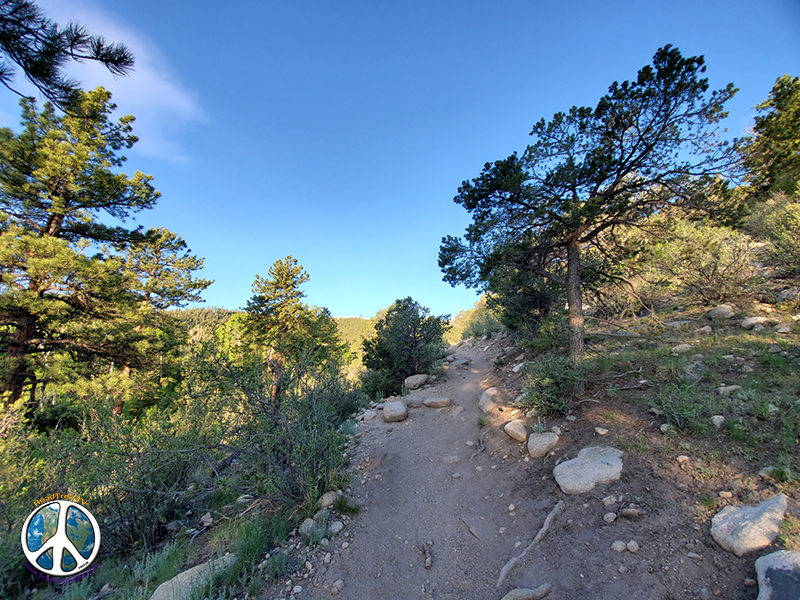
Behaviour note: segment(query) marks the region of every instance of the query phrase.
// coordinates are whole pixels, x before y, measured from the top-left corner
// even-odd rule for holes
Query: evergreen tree
[[[134,57],[126,47],[120,44],[110,44],[102,37],[88,34],[83,27],[71,23],[62,28],[45,17],[33,0],[3,0],[0,4],[0,83],[17,93],[12,86],[15,70],[10,62],[19,66],[29,81],[49,100],[59,107],[64,109],[79,97],[78,82],[65,76],[63,69],[68,62],[90,60],[103,64],[114,75],[126,75],[133,67]]]

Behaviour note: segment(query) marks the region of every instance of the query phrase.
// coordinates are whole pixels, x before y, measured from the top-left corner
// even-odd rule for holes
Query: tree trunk
[[[33,336],[36,322],[36,318],[30,315],[26,315],[18,323],[14,334],[14,338],[8,349],[8,357],[14,366],[12,372],[1,385],[0,394],[4,395],[9,393],[6,403],[11,406],[21,398],[26,381],[31,377],[26,362],[26,357],[28,349],[28,342]]]
[[[569,337],[569,357],[571,365],[578,372],[584,360],[584,320],[582,302],[580,274],[580,248],[577,241],[571,241],[567,248],[567,270],[566,291],[568,307]],[[582,376],[575,390],[576,395],[582,394],[584,389]]]

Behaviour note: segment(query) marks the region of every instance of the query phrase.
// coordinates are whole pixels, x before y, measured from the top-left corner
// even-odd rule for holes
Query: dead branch
[[[496,589],[499,589],[510,570],[517,565],[536,544],[541,541],[548,531],[551,524],[556,515],[560,514],[565,508],[564,500],[560,500],[551,511],[548,515],[542,527],[533,540],[525,549],[521,554],[509,560],[501,570],[499,578],[496,585]]]
[[[481,541],[483,541],[479,533],[471,526],[469,524],[464,518],[462,515],[460,518],[463,523],[467,526],[469,531],[473,536]]]
[[[474,452],[470,457],[470,461],[471,460],[476,456],[482,452],[485,451],[486,447],[482,438],[479,438],[478,442],[479,444],[479,449]]]

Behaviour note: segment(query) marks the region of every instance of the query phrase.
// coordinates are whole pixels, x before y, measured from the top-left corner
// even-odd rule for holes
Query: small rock
[[[509,504],[508,509],[509,513],[510,512],[515,510],[515,505],[512,503],[513,504]]]
[[[721,428],[725,421],[725,420],[724,416],[720,415],[715,415],[710,418],[710,421],[717,429]]]
[[[433,408],[443,408],[451,405],[453,401],[449,398],[440,398],[432,398],[426,399],[423,403],[426,407]]]
[[[344,528],[344,524],[340,521],[337,520],[332,523],[329,528],[330,532],[334,534],[335,535],[341,532]]]
[[[305,569],[308,571],[314,570],[313,569],[313,565],[310,561],[306,560],[304,564]]]
[[[318,529],[318,524],[314,519],[308,518],[303,521],[298,530],[301,536],[308,536]]]
[[[498,389],[492,387],[484,391],[479,401],[478,406],[483,413],[489,413],[499,409],[498,405],[491,399],[500,393]]]
[[[687,557],[695,560],[702,560],[702,556],[699,554],[695,552],[689,552],[687,555]]]
[[[521,363],[516,365],[512,368],[512,372],[514,373],[517,373],[523,368],[524,364],[525,363]]]
[[[679,455],[676,460],[680,464],[688,462],[690,460],[689,456],[685,455]]]
[[[683,343],[672,347],[671,352],[674,354],[680,354],[688,352],[692,350],[691,344]]]
[[[457,479],[461,477],[460,473],[459,473],[456,472],[452,474],[452,478],[455,479]]]
[[[567,415],[566,418],[567,421],[572,422],[573,422],[577,420],[577,417],[573,415]]]
[[[705,316],[712,319],[716,318],[723,319],[729,319],[735,316],[736,310],[734,306],[729,304],[721,304],[715,308],[708,311]]]
[[[620,478],[623,466],[621,450],[611,447],[592,447],[582,449],[576,458],[561,463],[554,468],[553,474],[562,491],[567,494],[578,494],[585,493],[593,489],[596,485],[616,481]]]
[[[347,549],[349,546],[349,542],[346,542],[346,541],[342,543],[341,548],[343,549]]]
[[[420,408],[423,404],[423,399],[416,396],[406,396],[403,400],[408,408]]]
[[[629,520],[638,520],[644,517],[644,513],[641,509],[629,507],[622,510],[620,515]]]
[[[731,396],[735,392],[741,389],[741,386],[737,385],[730,385],[726,386],[722,386],[717,389],[717,393],[721,396]]]
[[[214,520],[210,512],[207,512],[201,517],[200,522],[200,526],[205,528],[209,527],[213,524]]]
[[[632,540],[626,544],[626,548],[629,552],[633,553],[637,553],[640,548],[640,546],[636,541]]]
[[[553,432],[545,432],[543,433],[531,433],[528,439],[527,447],[530,457],[535,459],[542,458],[548,454],[556,445],[558,443],[559,437],[557,433]]]
[[[602,504],[603,502],[604,506],[609,506],[614,504],[617,502],[617,498],[613,495],[608,495],[610,496],[607,496],[602,499]]]
[[[550,584],[543,584],[535,589],[519,588],[512,590],[503,596],[502,600],[540,600],[546,597],[550,593],[552,588]]]
[[[460,462],[460,457],[458,456],[450,456],[444,458],[443,461],[446,464],[454,464]]]
[[[740,326],[745,329],[752,329],[756,325],[762,325],[768,322],[768,319],[765,317],[758,316],[756,317],[748,317],[743,320]]]
[[[605,428],[601,427],[595,427],[595,432],[599,435],[604,436],[608,434],[609,430]]]
[[[770,354],[776,354],[781,352],[782,351],[780,346],[776,344],[771,344],[767,346],[766,352]]]
[[[626,566],[622,565],[618,568],[618,572],[622,574],[625,574],[629,572],[629,570]]]
[[[754,579],[750,578],[746,578],[744,581],[744,585],[749,588],[756,587],[757,583],[758,582]]]
[[[603,519],[606,523],[611,524],[617,519],[617,515],[613,512],[607,512],[603,517]]]
[[[513,439],[520,442],[525,442],[527,438],[527,429],[524,421],[520,419],[516,419],[506,423],[503,428],[504,432]]]
[[[707,325],[702,327],[695,330],[694,333],[696,335],[701,336],[705,335],[709,335],[713,333],[713,328],[709,325]]]
[[[719,497],[724,499],[728,499],[732,498],[733,494],[729,491],[720,491],[719,493]]]
[[[663,423],[659,428],[662,433],[666,433],[671,430],[671,425],[667,423]]]
[[[383,415],[384,422],[399,422],[405,420],[408,416],[408,409],[404,401],[389,401],[384,404]]]
[[[330,552],[326,553],[323,560],[325,564],[330,564],[332,559],[332,556]]]
[[[368,421],[373,420],[377,415],[377,411],[375,410],[370,409],[363,412],[363,420]]]
[[[334,491],[329,491],[322,495],[322,496],[318,502],[319,507],[322,509],[327,509],[332,507],[338,497],[338,493]]]
[[[404,381],[404,384],[408,390],[414,390],[418,388],[427,383],[429,379],[429,375],[425,374],[418,374],[407,377]]]
[[[475,446],[475,442],[471,440],[469,440],[465,442],[465,445],[469,447],[473,447]]]
[[[239,497],[238,497],[236,502],[241,504],[245,504],[250,502],[254,500],[253,496],[249,494],[244,494]]]
[[[619,540],[612,542],[611,549],[619,553],[623,552],[627,549],[627,545],[624,541],[620,540]]]

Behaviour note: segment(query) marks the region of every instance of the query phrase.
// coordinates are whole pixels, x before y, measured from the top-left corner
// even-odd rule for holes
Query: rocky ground
[[[548,430],[556,427],[560,434],[556,446],[541,459],[532,458],[525,443],[511,439],[504,424],[522,414],[511,405],[521,388],[513,357],[502,370],[494,367],[495,358],[510,351],[503,340],[462,344],[457,351],[464,359],[448,366],[444,377],[402,399],[410,406],[405,420],[385,423],[380,407],[361,413],[351,449],[351,482],[347,497],[362,508],[356,517],[330,516],[345,527],[302,559],[299,571],[262,590],[259,599],[321,599],[335,596],[357,600],[409,598],[444,600],[499,599],[517,588],[536,590],[552,599],[694,599],[701,598],[754,599],[758,593],[754,560],[778,548],[750,553],[741,558],[717,545],[710,533],[711,519],[723,506],[762,501],[777,495],[774,485],[736,468],[735,460],[714,465],[717,475],[712,482],[703,477],[704,462],[689,451],[674,455],[652,415],[611,400],[579,402],[569,415],[545,422]],[[565,494],[554,478],[553,468],[593,445],[621,449],[622,469],[620,478],[579,494]],[[486,389],[496,388],[496,408],[485,413],[477,406]],[[450,405],[440,408],[425,406],[424,400],[450,398]],[[497,585],[504,567],[528,548],[526,552]],[[546,533],[541,529],[551,515]]]

